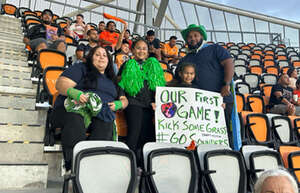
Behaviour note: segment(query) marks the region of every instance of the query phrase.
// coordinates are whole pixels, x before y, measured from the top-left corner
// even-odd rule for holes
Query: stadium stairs
[[[4,16],[0,16],[0,111],[0,193],[26,192],[53,193],[61,192],[63,178],[61,177],[62,153],[58,151],[51,152],[45,151],[43,142],[45,121],[46,117],[46,110],[35,110],[36,85],[32,84],[30,77],[31,69],[27,63],[27,56],[24,48],[23,37],[20,20],[14,17]]]

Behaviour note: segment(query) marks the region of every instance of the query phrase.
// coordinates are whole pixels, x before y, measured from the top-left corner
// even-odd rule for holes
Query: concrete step
[[[4,63],[0,61],[0,69],[4,70],[15,71],[23,72],[27,73],[31,73],[31,69],[30,67],[15,65],[13,65],[9,63]],[[20,62],[24,63],[24,61],[22,61]],[[5,60],[4,58],[3,60]],[[21,64],[23,65],[25,64]]]
[[[14,87],[27,88],[32,89],[33,87],[32,81],[29,79],[23,79],[9,78],[4,76],[0,76],[0,85],[3,86],[9,86]]]
[[[1,69],[0,67],[0,75],[3,75],[10,78],[17,78],[24,79],[28,79],[30,80],[31,73],[29,72],[24,72],[16,70],[5,69]]]
[[[16,141],[35,141],[42,142],[44,138],[45,131],[45,127],[44,125],[38,126],[18,125],[6,124],[2,125],[0,125],[0,141],[11,141],[9,140]]]
[[[23,48],[25,48],[25,44],[22,42],[12,42],[8,40],[1,39],[0,42],[0,44],[6,44],[4,45],[10,44],[14,44],[14,45],[10,47],[18,47],[23,46]]]
[[[24,164],[20,163],[22,164],[0,164],[0,174],[1,172],[0,188],[1,190],[16,189],[43,189],[47,187],[47,180],[48,168],[47,164],[37,164],[39,163]]]
[[[6,108],[20,110],[35,110],[35,98],[33,97],[18,96],[12,95],[6,95],[0,94],[0,108]]]
[[[62,152],[52,152],[50,153],[44,153],[43,158],[44,156],[44,160],[48,165],[48,180],[53,181],[58,181],[56,180],[63,181],[63,177],[62,172],[63,174],[64,173],[63,164],[63,156]],[[63,172],[62,171],[63,169]]]
[[[25,67],[31,70],[28,66],[27,57],[21,56],[12,58],[8,56],[5,57],[7,58],[0,58],[0,66],[1,64],[1,63],[5,65],[16,66],[20,66]]]
[[[0,86],[0,94],[11,94],[15,95],[30,96],[36,96],[36,89],[24,88],[18,87],[4,86]]]
[[[10,49],[0,49],[0,55],[8,54],[9,55],[13,55],[27,57],[27,55],[25,51],[25,49],[20,50]]]
[[[27,144],[25,143],[8,143],[4,142],[6,143],[0,143],[0,163],[7,163],[11,164],[20,163],[45,163],[43,156],[43,148],[44,146],[42,142],[32,143]]]
[[[32,125],[36,126],[40,126],[45,125],[46,115],[47,112],[45,111],[39,110],[41,111],[30,111],[6,109],[0,108],[0,124],[16,124],[20,125],[25,124],[30,126]]]
[[[6,21],[4,20],[13,22],[18,23],[16,22],[20,23],[21,21],[17,18],[13,16],[12,17],[10,16],[4,15],[0,15],[0,21],[3,20],[1,21]]]

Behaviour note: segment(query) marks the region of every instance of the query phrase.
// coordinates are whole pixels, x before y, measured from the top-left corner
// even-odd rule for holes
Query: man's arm
[[[222,96],[226,96],[230,95],[230,84],[234,74],[234,64],[232,58],[229,58],[224,60],[220,63],[224,66],[224,80],[223,84],[224,84],[222,88],[221,89],[221,94]]]
[[[128,23],[124,24],[124,26],[123,30],[119,36],[117,43],[115,47],[115,50],[119,50],[121,47],[125,32],[126,32],[128,24],[126,24]]]

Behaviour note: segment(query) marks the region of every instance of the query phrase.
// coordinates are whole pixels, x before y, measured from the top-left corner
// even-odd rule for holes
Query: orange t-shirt
[[[110,42],[113,44],[111,45],[113,48],[116,46],[119,36],[119,34],[115,32],[112,32],[112,33],[106,30],[102,32],[101,32],[99,36],[99,39],[105,40]],[[110,45],[103,44],[102,46],[104,47],[106,46],[110,46]]]
[[[169,44],[170,43],[168,43],[164,45],[164,53],[168,55],[178,55],[178,47],[175,45],[172,49]],[[169,61],[171,58],[168,58]]]

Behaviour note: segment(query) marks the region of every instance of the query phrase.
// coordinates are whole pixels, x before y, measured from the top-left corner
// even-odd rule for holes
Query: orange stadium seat
[[[2,6],[1,13],[4,14],[17,16],[17,7],[15,5],[9,4],[2,4]]]
[[[266,72],[272,74],[276,75],[277,77],[279,74],[279,70],[277,66],[269,66],[267,67],[266,68]]]
[[[265,113],[265,107],[263,97],[259,95],[249,95],[247,98],[247,103],[249,108],[252,112],[261,113]]]
[[[263,63],[264,67],[265,68],[269,66],[275,66],[275,61],[272,59],[265,59]]]
[[[246,104],[244,95],[240,93],[236,93],[236,98],[237,108],[237,112],[241,112],[241,111],[245,110]]]
[[[279,152],[283,161],[285,169],[286,168],[288,168],[289,167],[288,162],[288,158],[289,154],[293,152],[300,151],[300,147],[294,146],[280,146],[279,148]]]
[[[42,13],[42,11],[34,11],[34,14],[35,12],[37,16],[40,17],[41,17]]]
[[[168,70],[164,70],[164,75],[166,82],[171,82],[173,80],[173,76],[172,72],[171,72]]]
[[[297,60],[292,62],[292,66],[295,68],[299,68],[300,66],[300,60]]]

